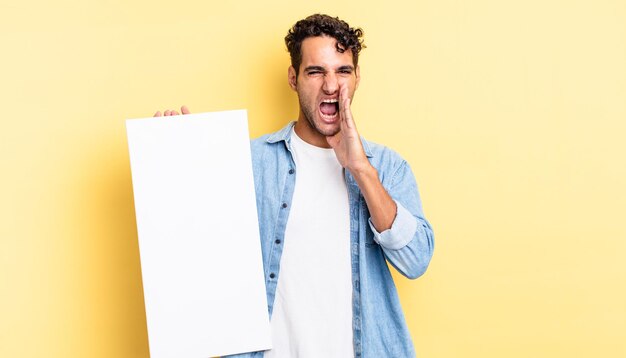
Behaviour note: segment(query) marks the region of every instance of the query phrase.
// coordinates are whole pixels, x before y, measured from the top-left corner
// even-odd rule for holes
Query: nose
[[[337,77],[334,73],[327,73],[325,77],[322,89],[325,93],[326,94],[330,95],[335,93],[339,89],[339,85]]]

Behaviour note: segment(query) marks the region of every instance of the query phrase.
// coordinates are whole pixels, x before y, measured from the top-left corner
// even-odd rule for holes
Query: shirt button
[[[295,172],[293,168],[291,169],[290,169],[288,173],[291,174],[293,174]]]
[[[287,203],[283,203],[282,206],[282,208],[287,208]]]
[[[280,239],[276,239],[275,242],[276,244],[280,244],[281,242],[281,240]]]
[[[270,273],[269,277],[272,279],[275,278],[275,274],[274,273]]]

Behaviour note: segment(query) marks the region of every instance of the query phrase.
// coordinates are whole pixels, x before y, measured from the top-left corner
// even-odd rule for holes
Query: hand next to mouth
[[[339,99],[340,131],[335,135],[326,137],[328,144],[333,148],[338,159],[341,165],[355,175],[371,168],[371,166],[366,156],[354,121],[352,115],[350,107],[351,101],[348,95],[348,86],[341,83]]]
[[[397,208],[396,204],[380,182],[377,171],[370,163],[365,153],[351,113],[347,87],[344,83],[340,88],[339,106],[340,116],[340,131],[334,136],[325,137],[327,141],[334,150],[340,164],[352,174],[364,197],[369,210],[372,222],[377,231],[382,232],[390,228],[395,219]]]

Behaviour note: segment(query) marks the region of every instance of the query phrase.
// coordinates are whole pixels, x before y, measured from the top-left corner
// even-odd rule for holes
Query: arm
[[[351,113],[347,87],[342,84],[340,91],[340,102],[341,130],[335,135],[327,138],[328,143],[334,150],[341,165],[353,175],[365,199],[371,217],[369,221],[375,240],[382,248],[388,261],[405,276],[412,279],[421,276],[425,271],[431,259],[434,245],[432,229],[424,217],[417,187],[412,173],[407,163],[403,161],[393,174],[389,191],[385,189],[379,179],[375,168],[370,163],[366,156]]]
[[[392,177],[389,187],[389,195],[393,198],[397,208],[393,222],[390,228],[385,230],[380,230],[375,226],[373,216],[370,220],[370,227],[374,235],[374,239],[381,247],[387,259],[400,273],[409,278],[414,279],[422,275],[426,270],[432,257],[434,248],[434,236],[432,228],[424,216],[417,186],[412,172],[408,164],[404,160]]]

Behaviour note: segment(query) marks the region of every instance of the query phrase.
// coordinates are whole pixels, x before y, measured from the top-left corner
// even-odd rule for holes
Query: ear
[[[356,79],[355,86],[355,90],[359,88],[358,87],[360,82],[360,67],[358,64],[355,70]]]
[[[288,82],[292,90],[296,91],[297,85],[297,76],[296,71],[293,66],[290,66],[288,70]]]

